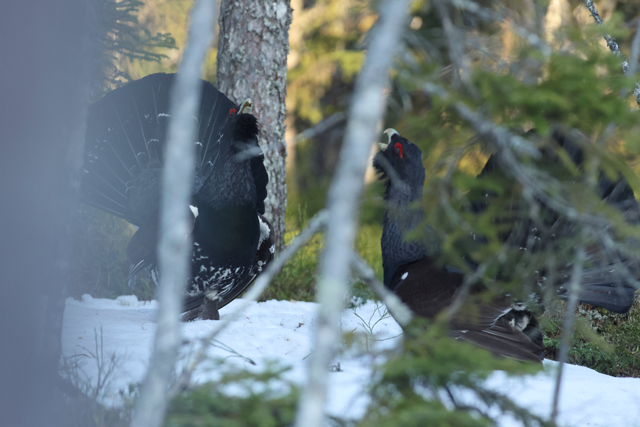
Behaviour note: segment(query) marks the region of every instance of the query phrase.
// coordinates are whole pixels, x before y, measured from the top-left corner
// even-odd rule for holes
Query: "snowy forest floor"
[[[155,328],[156,302],[138,301],[135,296],[122,296],[116,299],[96,299],[84,294],[81,302],[68,297],[64,317],[63,340],[63,356],[77,376],[75,380],[94,392],[99,401],[109,406],[122,406],[130,396],[132,385],[142,381],[148,365]],[[253,304],[223,332],[208,350],[209,358],[194,372],[193,381],[200,383],[218,379],[223,371],[237,369],[261,372],[274,365],[291,368],[283,374],[283,379],[299,385],[304,383],[307,357],[312,353],[312,337],[317,307],[315,303],[272,300]],[[345,419],[358,419],[362,417],[369,402],[367,390],[374,377],[374,367],[384,360],[384,352],[397,346],[402,332],[398,324],[385,314],[385,307],[370,301],[361,306],[343,311],[341,328],[353,338],[335,360],[332,371],[328,373],[330,386],[326,411],[330,414]],[[640,426],[640,378],[613,378],[580,366],[566,365],[560,399],[559,426]],[[525,408],[546,419],[550,414],[557,362],[545,360],[543,372],[522,377],[510,377],[500,371],[493,372],[485,385],[509,396]],[[200,340],[212,330],[216,321],[196,321],[182,324],[183,345],[178,367],[179,371],[200,346]],[[242,300],[235,300],[220,312],[223,318],[233,312]],[[521,425],[509,416],[500,418],[500,426],[516,426]]]

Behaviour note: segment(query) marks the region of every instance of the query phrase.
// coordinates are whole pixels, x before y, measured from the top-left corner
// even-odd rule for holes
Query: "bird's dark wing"
[[[236,282],[232,290],[217,300],[217,309],[221,309],[235,299],[247,289],[264,270],[273,258],[274,250],[273,230],[271,224],[262,215],[258,215],[259,219],[261,237],[257,249],[252,269],[240,282]],[[198,317],[199,313],[198,308],[202,306],[205,297],[203,293],[196,296],[187,298],[183,307],[183,311],[187,313],[183,320],[192,320]]]
[[[528,310],[514,306],[508,298],[496,297],[484,302],[481,287],[474,286],[471,290],[471,294],[449,323],[449,333],[452,337],[474,343],[497,355],[521,360],[542,361],[544,349],[542,338],[536,319]],[[394,291],[408,307],[419,316],[433,319],[442,311],[452,304],[462,286],[464,276],[437,265],[431,258],[427,257],[420,260],[401,267],[393,278],[397,283]]]
[[[640,260],[634,259],[606,248],[600,249],[593,247],[587,254],[590,267],[583,270],[579,296],[581,302],[599,306],[615,312],[626,313],[633,304],[635,291],[640,288]],[[575,235],[577,231],[574,222],[552,209],[541,201],[538,201],[538,215],[542,225],[551,231],[541,235],[528,215],[529,208],[524,209],[520,198],[515,193],[507,202],[505,218],[499,219],[497,225],[504,225],[505,221],[511,222],[507,232],[502,235],[503,241],[507,244],[520,248],[525,247],[532,251],[555,251],[563,248],[561,241]],[[630,225],[640,225],[640,209],[631,188],[626,180],[621,176],[612,181],[602,170],[598,177],[598,196],[607,204],[616,209]],[[583,152],[577,144],[558,131],[552,135],[553,143],[565,151],[569,159],[579,168],[583,160]],[[479,177],[493,181],[510,178],[499,162],[498,155],[494,154],[488,160]],[[554,174],[566,174],[561,162],[554,149],[547,145],[541,151],[543,155],[541,165]],[[479,194],[474,194],[472,202],[472,211],[476,213],[484,212],[491,204],[499,203],[495,192],[480,189]],[[557,280],[553,285],[561,298],[566,298],[571,266],[562,263],[554,276]],[[629,244],[633,247],[640,247],[640,241],[630,239]]]
[[[264,202],[267,196],[267,187],[269,179],[264,163],[264,154],[261,153],[257,156],[251,158],[251,169],[256,187],[256,207],[259,214],[264,216],[265,210],[265,206]]]
[[[475,329],[451,328],[449,334],[454,338],[470,342],[491,352],[497,355],[525,361],[540,362],[544,357],[544,348],[541,335],[538,342],[533,340],[523,332],[518,330],[509,324],[509,321],[504,318],[498,318],[492,327],[484,329]]]
[[[169,117],[169,99],[175,75],[159,73],[147,76],[110,92],[90,107],[88,113],[81,197],[87,203],[124,219],[138,226],[151,214],[159,208],[160,181]],[[195,194],[214,168],[221,142],[226,144],[225,133],[230,111],[238,107],[209,83],[202,81],[201,102],[198,116],[193,118],[198,122],[197,140],[193,141],[197,154],[193,193]]]
[[[160,219],[159,210],[156,211],[149,215],[129,241],[126,250],[126,256],[131,266],[129,273],[129,287],[133,289],[135,277],[143,269],[155,267],[157,262],[156,252],[158,244],[158,232],[160,225]],[[193,213],[189,217],[189,232],[191,232],[195,223],[195,217]]]
[[[273,228],[269,222],[262,215],[258,215],[261,229],[261,239],[257,249],[252,271],[247,274],[243,281],[235,286],[233,290],[221,298],[219,304],[220,309],[236,298],[246,290],[264,270],[273,258],[274,252]]]

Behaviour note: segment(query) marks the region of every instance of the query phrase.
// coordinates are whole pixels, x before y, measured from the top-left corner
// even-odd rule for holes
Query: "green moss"
[[[298,394],[297,388],[279,379],[284,369],[269,368],[264,373],[254,374],[244,371],[226,373],[219,381],[203,384],[179,395],[171,401],[165,423],[165,427],[200,427],[209,426],[232,427],[282,427],[291,425],[294,420]]]
[[[576,313],[577,318],[576,326],[568,358],[569,363],[585,366],[607,375],[625,377],[640,377],[640,300],[636,299],[636,302],[628,314],[621,315],[586,305],[581,305]],[[556,314],[545,314],[542,324],[545,337],[546,357],[557,361],[558,346],[562,332],[562,325],[564,310],[560,309]]]

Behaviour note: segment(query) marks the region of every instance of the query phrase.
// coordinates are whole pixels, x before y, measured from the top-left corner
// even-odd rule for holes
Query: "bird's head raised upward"
[[[421,195],[425,177],[425,171],[422,161],[422,154],[420,149],[415,145],[402,136],[394,129],[388,129],[384,131],[388,136],[388,143],[379,143],[380,151],[374,156],[373,163],[374,168],[381,174],[379,178],[386,181],[387,189],[385,196],[386,199],[399,197],[402,199],[409,197],[410,201]]]
[[[251,98],[246,98],[242,103],[239,108],[238,114],[253,114],[253,104]]]

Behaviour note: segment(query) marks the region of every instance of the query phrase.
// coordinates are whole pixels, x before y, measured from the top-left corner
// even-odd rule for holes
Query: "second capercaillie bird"
[[[203,81],[197,120],[196,163],[192,183],[190,210],[192,214],[192,236],[193,246],[190,277],[185,285],[184,319],[219,319],[219,310],[243,292],[272,259],[274,251],[271,225],[264,217],[268,178],[263,162],[264,156],[258,144],[258,123],[252,112],[251,100],[247,100],[240,106],[233,103],[208,82]],[[158,239],[161,178],[169,115],[169,95],[176,75],[158,73],[130,83],[109,93],[90,107],[87,122],[85,158],[81,183],[81,197],[86,203],[124,219],[138,228],[125,251],[131,264],[130,285],[141,270],[148,269],[157,283],[156,251]]]
[[[386,206],[381,244],[384,274],[384,285],[396,294],[417,315],[432,319],[451,305],[462,288],[464,275],[456,269],[438,264],[439,246],[436,234],[424,224],[425,214],[422,205],[422,195],[425,176],[421,150],[392,129],[388,129],[389,143],[381,145],[381,151],[375,155],[373,163],[386,185],[384,198]],[[449,321],[449,333],[452,337],[473,343],[497,355],[527,361],[539,361],[543,359],[544,347],[538,322],[530,310],[504,296],[497,296],[488,301],[473,303],[470,311],[461,310]],[[478,285],[471,288],[471,294],[483,293],[483,288]],[[412,234],[420,234],[418,239],[407,238]]]
[[[617,313],[627,313],[634,303],[636,290],[640,288],[638,280],[640,269],[637,257],[630,253],[620,253],[612,240],[604,243],[593,242],[585,248],[586,263],[581,270],[578,297],[579,302],[601,307]],[[502,242],[519,251],[527,250],[533,253],[548,251],[557,254],[572,248],[567,247],[567,239],[574,237],[580,232],[574,221],[550,206],[548,202],[538,197],[534,202],[537,213],[535,222],[527,213],[530,209],[520,196],[521,192],[515,189],[513,198],[506,200],[506,205],[501,205],[505,214],[500,221],[509,223],[501,237]],[[598,203],[615,209],[621,216],[622,220],[633,227],[640,225],[640,210],[633,191],[628,182],[620,175],[614,180],[600,169],[596,174],[597,182],[594,189],[594,195]],[[566,175],[563,183],[573,185],[576,178],[566,173],[567,168],[563,166],[558,152],[562,151],[575,168],[583,168],[584,152],[567,132],[557,129],[550,133],[546,144],[541,141],[537,141],[542,147],[538,167],[559,176]],[[534,277],[538,290],[532,289],[537,293],[548,288],[561,299],[568,299],[572,264],[556,256],[557,266],[553,274],[541,266]],[[478,177],[508,184],[503,187],[513,188],[516,182],[509,170],[502,165],[498,152],[490,157]],[[471,205],[474,214],[481,214],[489,207],[498,203],[495,191],[482,189]],[[640,244],[637,239],[629,238],[625,244],[637,250]],[[524,135],[530,139],[543,139],[533,130]],[[583,199],[588,196],[582,189],[578,188]],[[573,138],[586,138],[574,132]],[[554,277],[553,283],[547,283],[547,277]],[[608,232],[607,225],[597,231]]]

